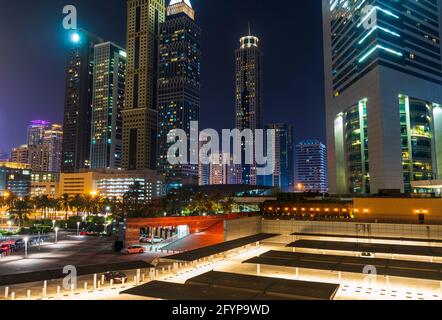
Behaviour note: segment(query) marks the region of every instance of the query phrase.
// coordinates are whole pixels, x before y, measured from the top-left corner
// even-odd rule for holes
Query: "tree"
[[[41,195],[43,196],[39,196],[34,199],[34,203],[36,207],[36,208],[41,209],[41,223],[44,224],[47,216],[47,211],[50,205],[50,200],[48,196],[46,195]]]
[[[70,199],[71,199],[69,194],[64,194],[59,198],[59,202],[61,207],[65,212],[65,221],[69,220],[68,219],[68,211],[70,210],[71,206]]]
[[[29,197],[26,197],[22,199],[14,199],[14,200],[9,208],[10,214],[12,218],[18,221],[19,225],[19,228],[23,226],[25,221],[28,219],[28,215],[31,209],[32,209],[31,202]]]
[[[79,216],[80,211],[84,210],[85,204],[84,197],[81,195],[77,194],[72,198],[70,200],[70,206],[73,208],[75,208],[77,217]]]

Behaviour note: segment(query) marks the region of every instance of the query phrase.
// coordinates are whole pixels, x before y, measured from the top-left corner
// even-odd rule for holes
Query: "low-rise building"
[[[0,162],[0,194],[4,195],[10,193],[18,197],[24,197],[30,195],[31,178],[31,173],[30,166],[26,164],[17,163],[9,162]]]
[[[35,172],[31,174],[31,185],[30,194],[32,197],[36,197],[45,195],[53,198],[57,197],[58,187],[59,174],[54,173],[42,172]]]
[[[163,179],[157,175],[156,171],[152,170],[133,171],[111,170],[97,170],[93,171],[88,171],[77,173],[61,173],[58,194],[61,195],[66,194],[70,195],[85,194],[99,195],[103,197],[116,198],[122,198],[129,190],[132,185],[139,183],[140,187],[144,189],[144,193],[148,201],[161,197],[165,192],[165,188]]]

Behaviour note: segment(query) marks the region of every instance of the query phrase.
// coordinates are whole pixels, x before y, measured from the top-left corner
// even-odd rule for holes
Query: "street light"
[[[80,234],[79,230],[80,226],[80,222],[77,222],[77,236],[81,235]]]
[[[24,238],[25,248],[25,259],[27,258],[28,254],[28,244],[29,238],[27,237]]]
[[[55,229],[55,243],[59,242],[58,241],[58,235],[59,227],[55,227],[54,231]]]
[[[55,226],[56,220],[52,220],[53,228],[54,230]]]
[[[12,221],[8,221],[7,225],[8,223],[8,232],[11,232]]]

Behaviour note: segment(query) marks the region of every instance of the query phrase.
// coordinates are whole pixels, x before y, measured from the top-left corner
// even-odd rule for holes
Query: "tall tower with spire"
[[[202,31],[195,21],[195,13],[189,0],[172,0],[167,8],[167,14],[166,21],[160,25],[159,40],[159,64],[158,95],[158,170],[165,177],[166,181],[171,188],[186,184],[198,184],[198,165],[171,165],[168,161],[167,156],[170,145],[167,141],[167,134],[174,129],[181,129],[187,132],[188,138],[188,143],[190,147],[190,127],[191,121],[199,121],[200,97],[201,37]]]
[[[259,38],[252,35],[249,23],[248,34],[240,39],[240,48],[235,51],[236,79],[236,128],[241,131],[247,129],[255,130],[258,129],[263,129],[262,119],[263,99],[263,73],[262,75],[263,55],[259,47]],[[256,165],[243,164],[239,170],[238,179],[237,183],[242,184],[257,185]],[[243,141],[243,154],[242,159],[245,159],[245,144],[253,142]]]

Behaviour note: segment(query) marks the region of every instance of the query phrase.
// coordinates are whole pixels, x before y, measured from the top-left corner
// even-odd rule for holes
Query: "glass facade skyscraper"
[[[188,184],[198,184],[198,165],[171,165],[167,157],[169,148],[172,144],[167,142],[168,133],[175,129],[183,129],[187,134],[189,148],[191,144],[191,121],[199,121],[200,103],[201,40],[202,31],[195,21],[195,13],[189,1],[172,1],[168,7],[166,21],[160,25],[159,42],[159,68],[158,91],[158,170],[165,177],[166,183],[175,185]]]
[[[104,41],[94,35],[83,30],[77,30],[72,37],[72,46],[68,53],[68,57],[66,75],[66,84],[64,114],[64,122],[63,127],[64,133],[62,153],[62,172],[75,172],[90,167],[91,116],[92,104],[93,82],[94,58],[94,46]]]
[[[112,43],[108,42],[102,44],[96,45],[94,49],[94,74],[93,99],[91,129],[91,169],[122,169],[121,157],[122,147],[122,110],[124,105],[125,89],[125,81],[126,53],[124,49]]]
[[[410,0],[395,1],[387,0],[323,0],[323,14],[327,126],[330,187],[331,192],[346,193],[376,193],[381,190],[392,189],[410,193],[412,181],[437,179],[442,176],[439,146],[442,141],[442,132],[439,127],[440,119],[439,106],[442,102],[442,68],[440,39],[442,2],[433,0],[416,1]]]
[[[293,139],[293,126],[285,123],[281,123],[277,124],[270,124],[266,126],[266,130],[274,130],[275,136],[273,150],[273,157],[274,171],[272,175],[258,177],[258,181],[264,181],[260,184],[273,187],[278,188],[283,192],[290,192],[294,191],[294,184],[295,174],[294,169],[295,163]]]

